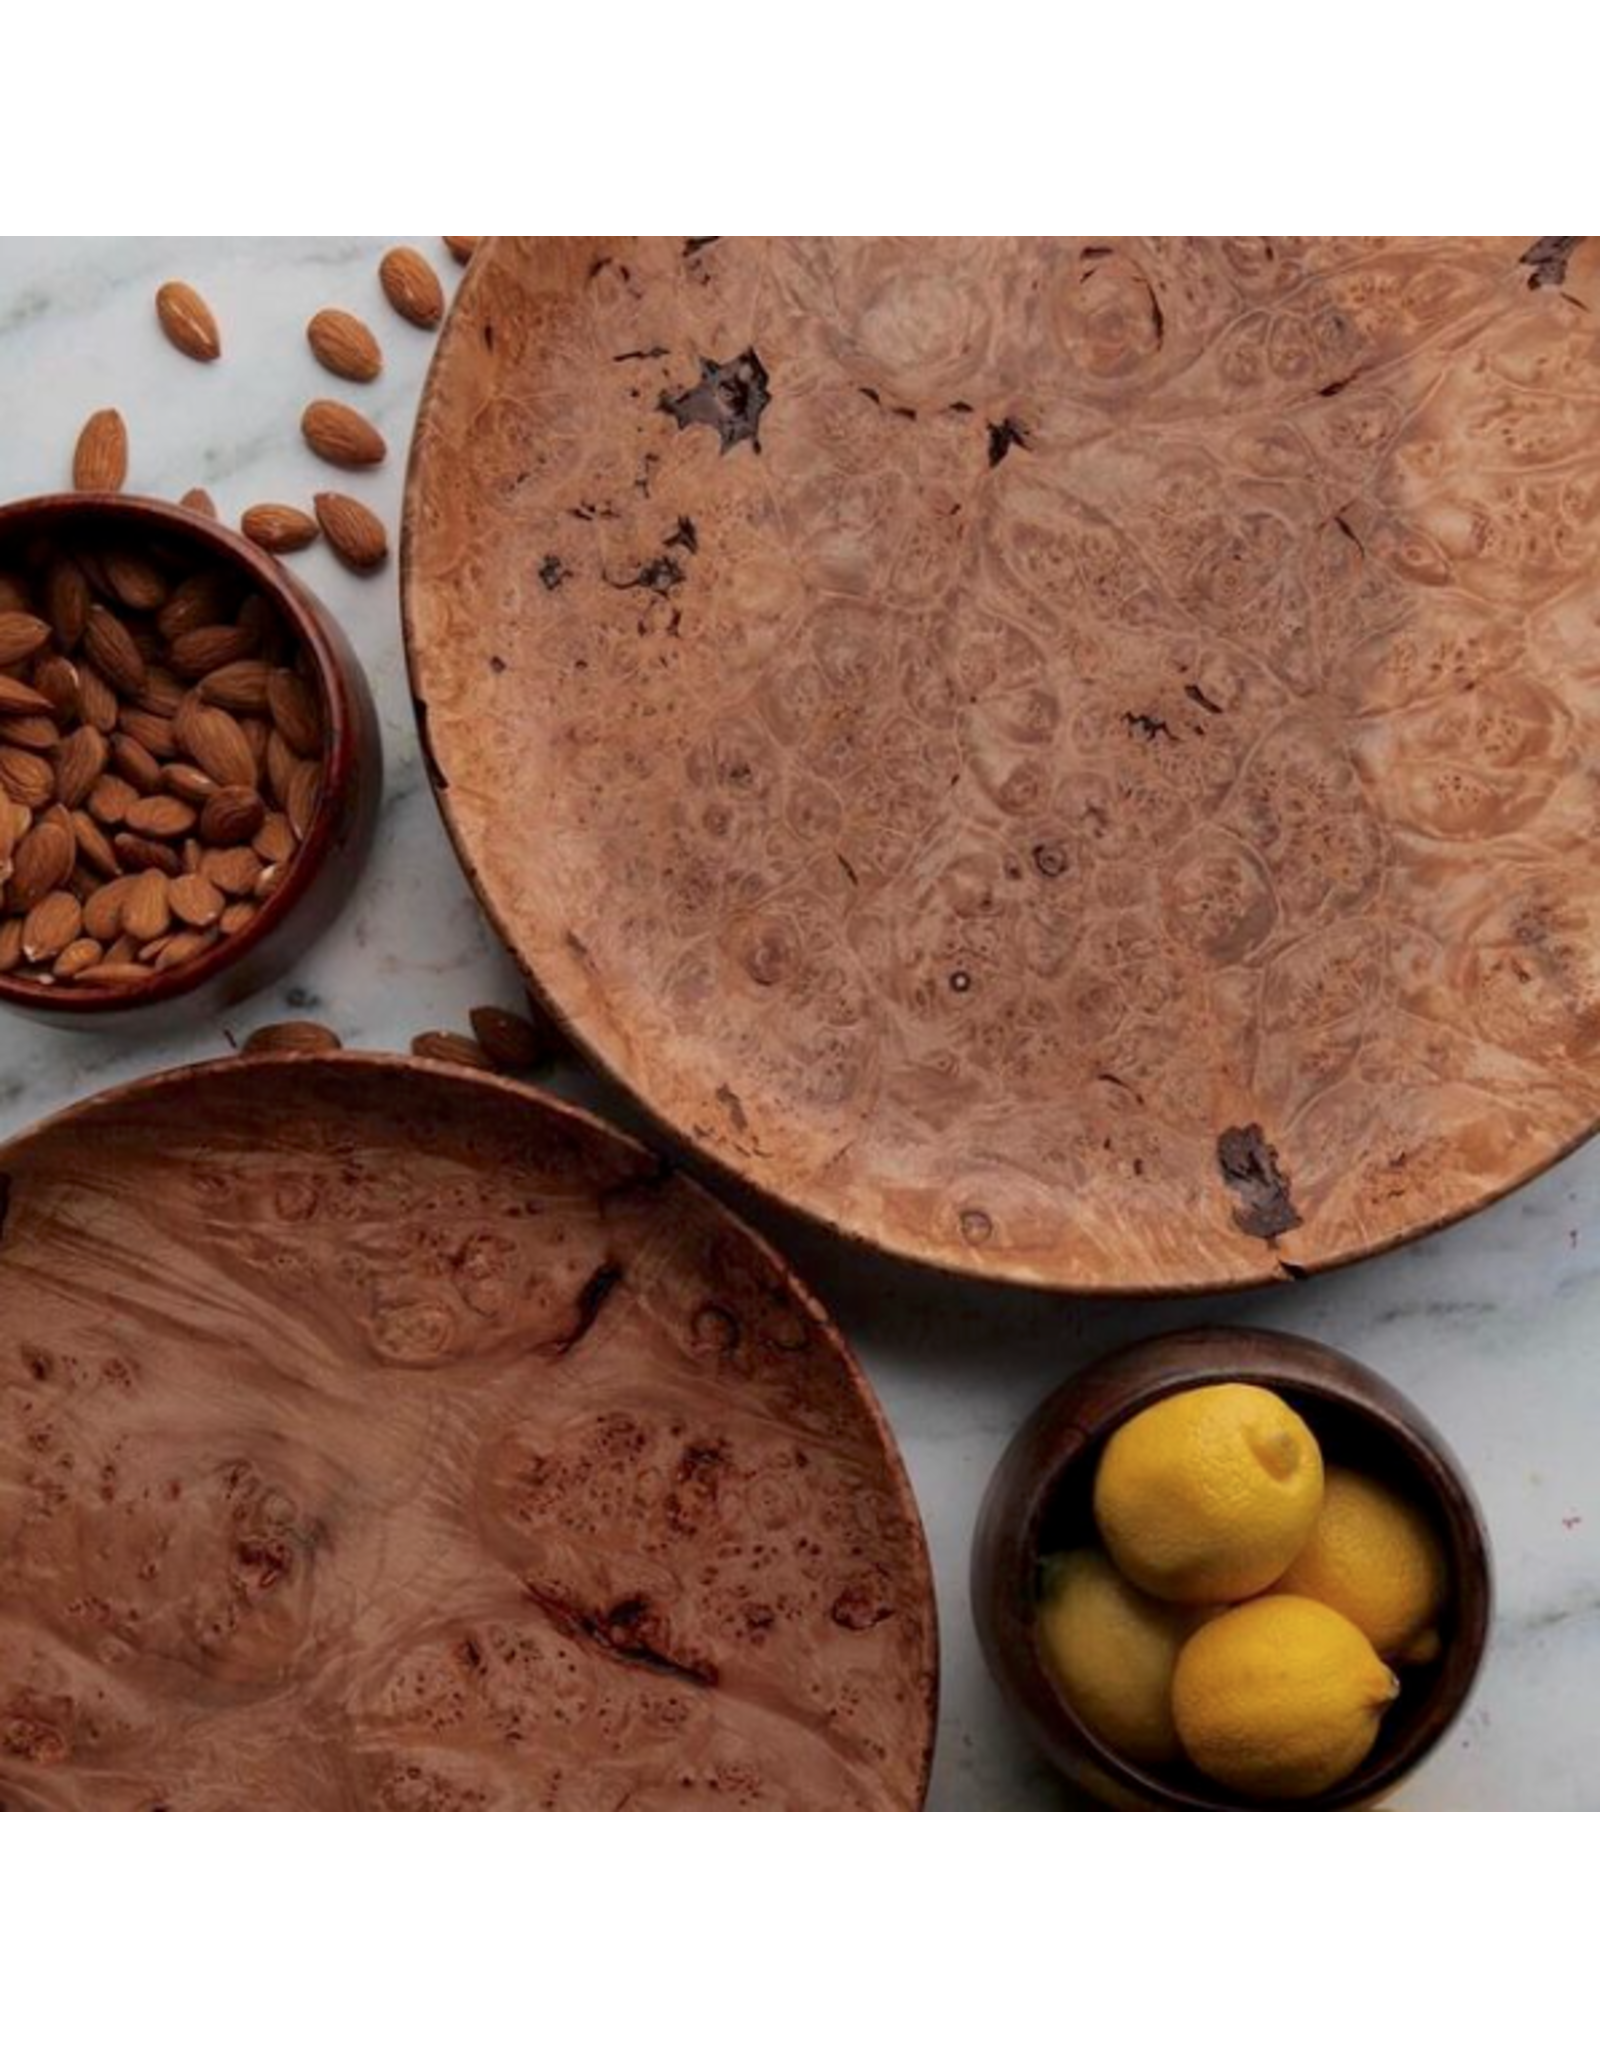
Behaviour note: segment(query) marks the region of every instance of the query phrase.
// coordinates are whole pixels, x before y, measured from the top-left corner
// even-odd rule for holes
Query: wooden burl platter
[[[589,1051],[691,1143],[767,1191],[872,1243],[946,1267],[1077,1289],[1180,1290],[1249,1283],[1349,1260],[1465,1213],[1553,1161],[1600,1117],[1600,280],[1590,242],[1575,237],[1428,241],[501,240],[475,259],[439,354],[414,450],[405,545],[407,631],[425,740],[455,840],[498,929]]]
[[[931,1749],[936,1653],[930,1574],[917,1513],[887,1427],[842,1341],[774,1255],[711,1198],[605,1127],[528,1089],[422,1062],[345,1055],[244,1060],[173,1073],[101,1096],[0,1150],[0,1809],[910,1808],[922,1800]]]

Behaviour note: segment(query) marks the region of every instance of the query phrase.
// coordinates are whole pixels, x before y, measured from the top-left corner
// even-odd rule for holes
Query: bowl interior
[[[128,988],[96,988],[74,983],[50,984],[14,974],[0,974],[0,1000],[28,1008],[83,1014],[138,1010],[182,996],[224,973],[281,927],[313,882],[331,847],[338,804],[351,779],[357,742],[352,711],[343,686],[343,665],[313,601],[284,567],[260,549],[207,517],[161,501],[81,492],[16,502],[0,507],[0,566],[26,569],[32,552],[55,544],[76,551],[115,542],[145,550],[176,574],[217,567],[231,574],[245,595],[260,595],[270,604],[283,629],[285,651],[319,699],[324,732],[322,793],[318,808],[280,886],[243,932],[225,938],[196,959]]]
[[[1038,1565],[1053,1552],[1099,1542],[1092,1510],[1093,1479],[1106,1441],[1131,1415],[1190,1386],[1228,1379],[1267,1386],[1293,1407],[1315,1434],[1327,1464],[1345,1464],[1384,1481],[1422,1508],[1443,1543],[1450,1568],[1450,1595],[1440,1626],[1445,1648],[1430,1665],[1397,1669],[1402,1692],[1384,1716],[1377,1744],[1359,1770],[1317,1800],[1292,1804],[1339,1807],[1369,1803],[1411,1769],[1459,1712],[1481,1659],[1487,1618],[1488,1559],[1476,1507],[1452,1463],[1400,1416],[1385,1417],[1366,1397],[1355,1399],[1305,1386],[1292,1377],[1246,1369],[1205,1374],[1133,1397],[1064,1459],[1041,1499],[1028,1599],[1036,1601]],[[1031,1636],[1052,1705],[1072,1734],[1114,1776],[1141,1795],[1161,1803],[1257,1805],[1215,1784],[1185,1763],[1158,1772],[1113,1752],[1083,1721],[1056,1683],[1033,1630]]]

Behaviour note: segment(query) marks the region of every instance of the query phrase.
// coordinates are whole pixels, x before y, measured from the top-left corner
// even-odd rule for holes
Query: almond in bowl
[[[330,922],[349,894],[371,840],[382,768],[374,712],[360,665],[332,618],[269,554],[191,510],[109,494],[81,493],[0,507],[0,999],[52,1020],[76,1023],[152,1009],[191,996],[217,1008],[261,987]]]

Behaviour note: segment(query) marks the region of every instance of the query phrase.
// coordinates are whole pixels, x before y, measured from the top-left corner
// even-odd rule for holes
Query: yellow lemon
[[[1094,1486],[1094,1513],[1113,1562],[1137,1587],[1156,1597],[1188,1603],[1238,1602],[1264,1590],[1282,1575],[1309,1536],[1322,1500],[1323,1470],[1318,1444],[1301,1418],[1269,1389],[1224,1382],[1168,1397],[1139,1413],[1115,1432],[1102,1455]]]
[[[1269,1593],[1205,1623],[1179,1652],[1173,1683],[1173,1714],[1182,1747],[1199,1770],[1230,1790],[1261,1799],[1310,1798],[1336,1785],[1360,1765],[1377,1737],[1383,1711],[1398,1693],[1399,1684],[1355,1625],[1326,1605],[1296,1596]]]
[[[1100,1550],[1086,1548],[1050,1558],[1045,1564],[1038,1622],[1044,1653],[1065,1695],[1088,1726],[1111,1748],[1135,1762],[1152,1765],[1174,1762],[1180,1753],[1171,1707],[1172,1676],[1180,1647],[1205,1617],[1202,1611],[1159,1604],[1127,1583]]]
[[[1327,1469],[1322,1507],[1307,1543],[1273,1590],[1319,1600],[1357,1625],[1381,1658],[1404,1663],[1423,1663],[1437,1655],[1441,1644],[1435,1625],[1449,1589],[1444,1546],[1421,1508],[1379,1481],[1341,1466]]]

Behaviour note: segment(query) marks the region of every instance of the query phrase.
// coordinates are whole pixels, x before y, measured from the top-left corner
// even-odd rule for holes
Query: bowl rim
[[[533,1082],[414,1054],[341,1048],[337,1050],[238,1052],[147,1073],[62,1105],[0,1139],[0,1235],[9,1195],[9,1162],[16,1149],[91,1112],[137,1106],[143,1099],[178,1089],[197,1079],[249,1069],[295,1069],[309,1066],[402,1075],[424,1073],[465,1089],[494,1091],[507,1098],[532,1103],[546,1115],[600,1137],[637,1161],[641,1173],[660,1181],[679,1181],[728,1229],[745,1241],[806,1313],[838,1361],[872,1428],[892,1495],[915,1541],[917,1594],[925,1629],[925,1656],[906,1679],[919,1707],[920,1739],[913,1770],[914,1812],[926,1806],[937,1744],[942,1670],[941,1624],[933,1558],[921,1506],[888,1411],[848,1336],[784,1251],[713,1188],[613,1122]]]
[[[973,1549],[973,1606],[981,1617],[987,1592],[978,1583],[986,1567],[1006,1580],[992,1592],[996,1607],[1028,1616],[1009,1642],[1028,1667],[1027,1698],[1018,1700],[980,1619],[979,1633],[991,1672],[1049,1750],[1058,1732],[1139,1806],[1164,1810],[1266,1812],[1357,1809],[1378,1804],[1437,1748],[1465,1710],[1481,1674],[1493,1623],[1494,1569],[1488,1528],[1467,1475],[1437,1429],[1408,1396],[1372,1368],[1319,1340],[1264,1327],[1205,1325],[1158,1334],[1103,1354],[1076,1370],[1037,1407],[1015,1435],[994,1474],[981,1509]],[[1445,1702],[1439,1717],[1413,1727],[1390,1752],[1374,1757],[1324,1793],[1305,1800],[1248,1799],[1202,1780],[1199,1790],[1130,1760],[1101,1739],[1071,1704],[1047,1664],[1032,1620],[1042,1524],[1068,1472],[1098,1455],[1111,1433],[1135,1414],[1175,1394],[1219,1383],[1243,1383],[1339,1409],[1356,1427],[1379,1432],[1425,1488],[1451,1562],[1453,1582],[1481,1587],[1481,1599],[1457,1605],[1456,1627],[1436,1668],[1434,1699]],[[1108,1383],[1146,1360],[1157,1377],[1109,1388],[1103,1413],[1086,1429],[1070,1418],[1086,1374]],[[1037,1468],[1008,1506],[1003,1498],[1011,1458],[1023,1446],[1037,1446]],[[1193,1344],[1193,1357],[1159,1367],[1160,1351]],[[1005,1509],[1001,1528],[988,1527]]]
[[[54,985],[0,972],[0,1003],[19,1011],[81,1017],[148,1011],[189,994],[238,964],[278,930],[315,885],[333,847],[340,808],[350,797],[358,770],[357,723],[340,654],[319,615],[318,604],[276,558],[213,518],[161,500],[117,493],[73,491],[47,494],[0,503],[0,547],[28,537],[35,521],[55,525],[80,517],[90,522],[126,517],[129,524],[194,544],[225,561],[276,607],[309,654],[326,723],[323,787],[310,830],[290,862],[283,882],[247,927],[188,963],[129,988],[96,988],[74,983]]]
[[[1232,1295],[1338,1270],[1435,1235],[1517,1193],[1600,1135],[1600,1112],[1563,1133],[1514,1175],[1420,1219],[1354,1234],[1331,1250],[1301,1258],[1283,1257],[1277,1240],[1262,1240],[1262,1262],[1251,1270],[1220,1272],[1190,1266],[1153,1284],[1097,1273],[1067,1272],[1033,1254],[979,1253],[955,1239],[937,1244],[909,1236],[886,1214],[871,1228],[828,1197],[826,1180],[802,1198],[757,1156],[743,1154],[647,1096],[589,1018],[562,1001],[545,973],[519,942],[499,900],[484,883],[432,736],[430,690],[437,669],[426,661],[418,601],[420,537],[428,493],[424,472],[435,418],[443,408],[457,338],[479,319],[478,301],[505,245],[557,237],[488,237],[475,254],[446,312],[420,391],[404,478],[398,555],[403,656],[422,763],[444,828],[477,904],[520,974],[587,1063],[620,1091],[647,1122],[711,1173],[728,1176],[797,1218],[847,1244],[921,1269],[1006,1287],[1107,1300],[1166,1300]],[[588,238],[599,246],[616,238]]]

